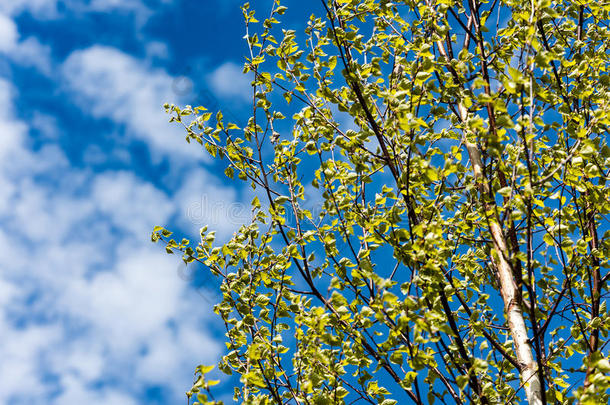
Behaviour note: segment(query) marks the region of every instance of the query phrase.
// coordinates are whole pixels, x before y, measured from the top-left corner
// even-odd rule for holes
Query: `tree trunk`
[[[543,393],[537,369],[537,363],[532,354],[532,348],[528,338],[527,329],[519,301],[518,288],[514,280],[511,266],[507,259],[510,253],[503,233],[499,224],[495,209],[493,209],[494,202],[484,199],[489,191],[489,184],[483,175],[481,154],[477,144],[464,139],[479,191],[479,196],[486,212],[493,215],[486,215],[495,250],[498,256],[497,260],[493,261],[498,277],[500,285],[500,292],[504,302],[504,307],[508,324],[514,343],[516,357],[520,365],[521,381],[524,387],[529,405],[543,405]],[[467,118],[467,110],[460,104],[458,108],[462,121],[465,122]]]

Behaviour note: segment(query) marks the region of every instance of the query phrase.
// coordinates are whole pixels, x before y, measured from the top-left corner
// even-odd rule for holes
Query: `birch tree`
[[[151,237],[217,279],[222,299],[214,310],[225,323],[227,352],[217,367],[240,378],[234,399],[247,404],[479,404],[605,404],[609,402],[610,366],[607,343],[610,320],[607,308],[610,247],[610,212],[608,127],[610,123],[609,2],[531,0],[325,0],[311,5],[320,12],[303,18],[304,31],[287,30],[282,21],[291,3],[273,0],[271,9],[255,12],[248,3],[242,6],[248,50],[243,71],[252,81],[251,115],[243,125],[225,122],[221,111],[209,111],[202,107],[165,105],[172,121],[184,126],[188,142],[196,142],[226,167],[225,175],[251,192],[252,222],[238,228],[229,242],[216,243],[214,231],[201,228],[201,241],[171,240],[171,232],[158,226]],[[188,399],[212,404],[206,374],[211,368],[201,366]]]

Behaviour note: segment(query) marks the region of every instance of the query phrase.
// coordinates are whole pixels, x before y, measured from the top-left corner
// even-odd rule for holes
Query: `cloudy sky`
[[[187,235],[196,235],[201,225],[208,224],[226,239],[245,218],[241,203],[251,198],[216,174],[221,172],[197,144],[188,145],[181,130],[170,123],[162,108],[164,102],[222,108],[234,122],[247,120],[249,80],[240,74],[245,49],[239,0],[0,0],[0,404],[23,404],[42,399],[47,404],[99,404],[182,403],[197,364],[215,364],[224,349],[222,330],[211,310],[214,300],[213,283],[202,274],[180,265],[180,258],[166,255],[161,246],[150,243],[150,233],[154,225],[162,225]],[[232,392],[231,380],[224,380],[220,392]]]

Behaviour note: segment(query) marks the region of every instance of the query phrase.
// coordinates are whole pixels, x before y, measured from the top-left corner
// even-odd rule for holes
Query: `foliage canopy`
[[[285,29],[280,21],[287,8],[275,0],[265,19],[243,5],[249,52],[243,71],[252,78],[252,114],[244,129],[201,107],[165,105],[173,120],[184,125],[188,141],[195,141],[226,164],[226,176],[247,182],[253,190],[252,222],[241,227],[227,243],[215,244],[214,232],[203,227],[199,243],[173,241],[168,230],[157,227],[152,239],[165,241],[168,252],[181,251],[186,262],[200,261],[221,283],[222,300],[214,309],[225,323],[227,352],[218,367],[224,372],[241,376],[234,396],[246,404],[411,403],[456,403],[605,404],[609,401],[610,367],[607,344],[610,321],[607,309],[610,245],[608,177],[610,173],[609,3],[556,0],[402,0],[330,0],[319,3],[321,13],[310,17],[303,33]],[[192,391],[206,404],[205,366]]]

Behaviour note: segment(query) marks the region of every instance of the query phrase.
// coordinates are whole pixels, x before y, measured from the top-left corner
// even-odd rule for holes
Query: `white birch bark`
[[[516,358],[520,365],[521,381],[524,388],[529,405],[542,405],[542,397],[543,393],[537,368],[537,363],[534,359],[522,310],[519,302],[517,286],[513,277],[512,269],[507,260],[509,252],[504,234],[500,226],[494,210],[488,210],[490,204],[484,201],[484,195],[488,193],[489,187],[487,180],[483,175],[481,153],[477,144],[469,141],[465,136],[464,141],[470,160],[475,178],[479,188],[479,194],[486,211],[493,214],[487,217],[495,251],[497,252],[498,259],[494,261],[499,280],[502,298],[504,302],[506,318],[514,344]],[[457,105],[462,122],[467,122],[467,111],[462,104]]]

